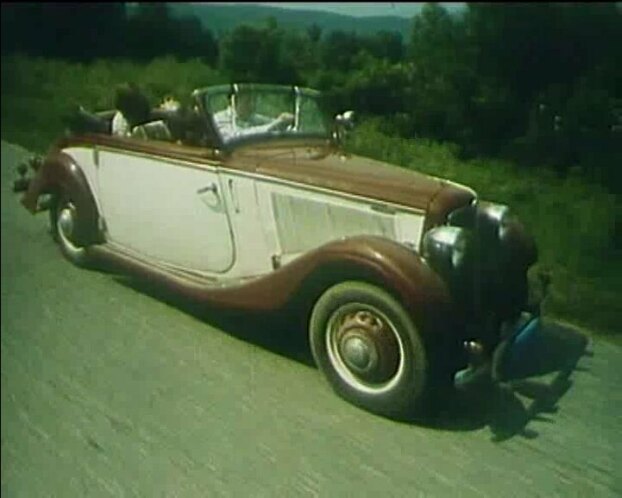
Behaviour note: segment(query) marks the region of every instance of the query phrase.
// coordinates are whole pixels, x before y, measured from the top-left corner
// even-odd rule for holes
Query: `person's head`
[[[161,104],[160,103],[160,108],[169,111],[177,111],[181,109],[181,105],[179,101],[177,101],[174,97],[170,95],[166,95]]]
[[[130,126],[135,126],[143,123],[149,120],[151,110],[149,101],[136,85],[132,83],[127,83],[117,86],[115,94],[115,106],[124,116],[127,120]]]

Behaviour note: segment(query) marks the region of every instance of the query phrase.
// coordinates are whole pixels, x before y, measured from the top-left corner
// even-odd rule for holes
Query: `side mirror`
[[[352,130],[355,125],[354,119],[355,115],[354,111],[349,110],[335,116],[335,125],[333,135],[334,140],[339,144],[342,144],[348,131]]]
[[[347,130],[353,129],[355,124],[354,121],[355,113],[351,109],[340,114],[336,114],[335,121],[337,125],[342,127]]]

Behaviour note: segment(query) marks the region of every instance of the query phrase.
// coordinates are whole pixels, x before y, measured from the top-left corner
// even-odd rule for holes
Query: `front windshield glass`
[[[319,104],[319,93],[312,90],[292,87],[269,85],[235,85],[207,88],[202,94],[203,104],[213,124],[214,128],[224,142],[228,143],[249,137],[271,137],[328,136],[329,131]]]

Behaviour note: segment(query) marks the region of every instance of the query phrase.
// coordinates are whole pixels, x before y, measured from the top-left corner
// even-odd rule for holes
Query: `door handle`
[[[236,195],[235,192],[232,179],[228,179],[228,184],[232,201],[234,208],[235,212],[239,214],[240,210],[239,203]]]
[[[201,201],[209,208],[215,211],[220,212],[222,209],[222,204],[217,185],[216,183],[211,183],[211,184],[200,188],[196,191],[198,195],[200,195]],[[205,193],[210,193],[214,195],[203,196],[202,194],[207,194]]]
[[[202,194],[207,192],[211,192],[217,195],[218,195],[218,188],[216,184],[217,183],[213,183],[207,186],[203,187],[202,187],[197,190],[197,194]]]

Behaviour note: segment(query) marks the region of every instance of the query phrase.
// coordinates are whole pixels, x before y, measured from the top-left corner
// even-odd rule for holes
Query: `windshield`
[[[203,106],[212,122],[214,128],[224,143],[231,143],[245,138],[292,137],[312,136],[325,138],[330,134],[319,104],[319,92],[293,87],[270,85],[233,85],[207,88],[199,93]]]

